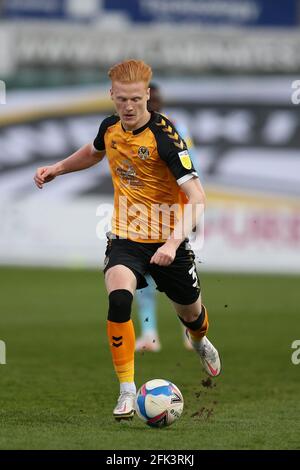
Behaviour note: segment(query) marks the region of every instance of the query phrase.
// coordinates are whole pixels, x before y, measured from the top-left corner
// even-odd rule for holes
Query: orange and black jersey
[[[165,116],[154,112],[146,125],[134,131],[125,131],[118,115],[109,116],[101,123],[98,133],[94,141],[94,147],[100,151],[105,150],[110,167],[114,188],[114,212],[112,222],[112,232],[120,237],[142,242],[164,242],[173,229],[179,214],[179,210],[186,201],[186,196],[180,189],[180,185],[197,175],[188,153],[187,146],[173,125]],[[159,218],[154,216],[158,208],[160,212]],[[172,215],[168,218],[162,216],[168,213]],[[169,210],[173,207],[174,211]]]

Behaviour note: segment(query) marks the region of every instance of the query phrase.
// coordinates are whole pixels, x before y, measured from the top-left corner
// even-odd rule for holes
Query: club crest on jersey
[[[180,159],[181,163],[184,168],[189,170],[192,169],[192,163],[189,154],[187,150],[185,150],[183,151],[178,153],[178,155]]]
[[[149,156],[149,149],[147,147],[143,146],[139,147],[138,151],[138,155],[142,160],[146,160]]]

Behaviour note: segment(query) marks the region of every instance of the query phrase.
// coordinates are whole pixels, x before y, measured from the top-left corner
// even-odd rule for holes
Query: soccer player
[[[156,290],[154,281],[148,273],[145,277],[148,284],[147,288],[136,291],[137,312],[140,323],[141,336],[136,339],[135,348],[136,351],[145,351],[158,352],[161,348],[157,324],[156,305]],[[150,96],[147,106],[148,110],[160,113],[163,107],[163,98],[161,94],[160,87],[156,84],[152,82],[149,84]],[[176,121],[176,127],[180,135],[187,144],[188,144],[190,156],[192,157],[191,153],[192,141],[188,134],[186,127],[183,124]],[[193,349],[191,344],[186,334],[184,325],[182,325],[183,329],[183,341],[184,345],[188,350]]]
[[[150,273],[159,290],[165,292],[172,303],[181,322],[186,326],[190,340],[207,374],[214,377],[220,375],[221,365],[218,352],[206,336],[208,328],[208,314],[201,300],[200,285],[194,261],[194,255],[187,238],[200,218],[205,200],[204,191],[190,159],[186,145],[171,122],[161,114],[148,112],[149,86],[152,75],[151,67],[139,60],[127,60],[112,67],[108,74],[112,82],[110,91],[117,113],[104,119],[93,143],[86,144],[69,157],[53,165],[38,168],[34,177],[37,187],[42,189],[44,184],[63,174],[88,168],[100,162],[106,154],[110,167],[114,188],[114,211],[112,219],[112,233],[107,245],[104,271],[109,303],[107,322],[107,332],[114,368],[120,383],[120,394],[113,412],[115,419],[127,419],[133,417],[136,391],[134,376],[135,333],[131,315],[131,307],[135,291],[146,286],[145,274]]]

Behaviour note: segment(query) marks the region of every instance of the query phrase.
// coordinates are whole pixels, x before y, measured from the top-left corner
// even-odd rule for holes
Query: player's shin
[[[198,318],[195,321],[191,322],[187,322],[184,320],[179,316],[180,321],[185,325],[188,331],[191,342],[199,342],[207,333],[209,325],[207,311],[204,305],[202,305],[201,313],[200,313]]]
[[[187,334],[190,341],[194,349],[199,356],[201,360],[204,369],[207,374],[212,377],[215,377],[219,375],[221,371],[221,363],[219,354],[217,350],[209,340],[207,339],[206,334],[209,326],[208,319],[206,308],[202,304],[202,309],[200,315],[196,320],[192,322],[188,322],[184,321],[181,317],[179,317],[182,322],[187,328]]]
[[[114,368],[119,380],[121,391],[127,391],[135,393],[134,376],[134,361],[135,339],[135,335],[133,323],[130,318],[131,310],[131,306],[133,298],[132,294],[127,290],[114,290],[109,296],[109,309],[107,325],[107,332]]]
[[[120,383],[127,382],[134,382],[134,359],[135,337],[133,324],[132,320],[122,323],[118,323],[107,320],[107,331],[114,367]]]

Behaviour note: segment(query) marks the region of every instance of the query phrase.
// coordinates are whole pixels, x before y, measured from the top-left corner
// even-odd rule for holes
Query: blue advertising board
[[[1,0],[0,5],[0,16],[8,19],[39,18],[37,19],[84,20],[93,21],[98,16],[107,13],[121,13],[134,23],[181,23],[230,26],[287,27],[299,25],[298,9],[300,1],[296,0],[96,0],[92,3],[78,2],[70,0]]]
[[[63,19],[65,16],[65,4],[64,0],[42,0],[44,1],[36,0],[4,0],[2,7],[2,16],[6,18],[16,19],[18,18],[57,19]]]
[[[0,16],[1,16],[7,19],[29,19],[79,21],[92,21],[100,15],[102,10],[102,1],[100,0],[87,1],[83,0],[4,0],[0,1],[0,10],[2,5],[2,12],[0,11]]]
[[[166,22],[170,23],[179,22],[213,24],[240,26],[294,26],[298,24],[298,16],[297,12],[298,4],[298,0],[184,0],[103,0],[103,6],[108,11],[122,12],[128,15],[131,20],[139,23],[156,22]]]

